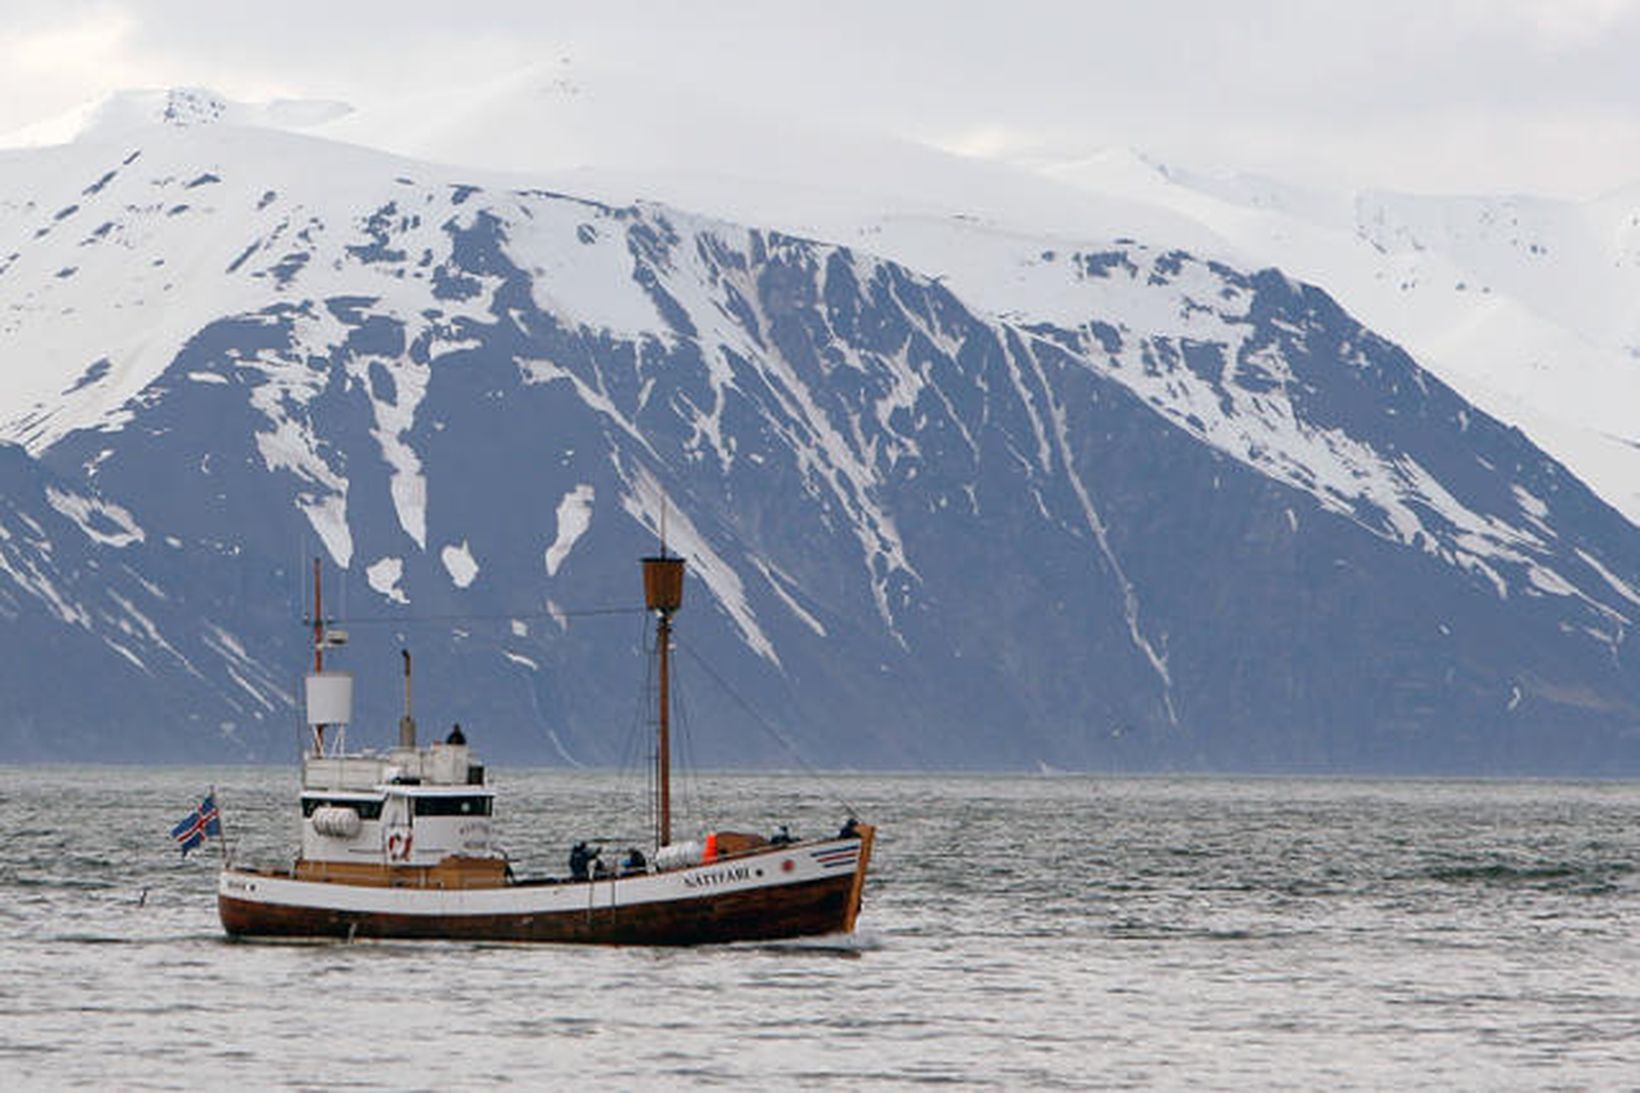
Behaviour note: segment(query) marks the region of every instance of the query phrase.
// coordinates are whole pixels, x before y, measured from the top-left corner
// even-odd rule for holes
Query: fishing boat
[[[850,817],[835,837],[807,840],[717,830],[677,843],[671,838],[670,663],[672,618],[682,605],[685,563],[662,544],[660,554],[641,559],[646,606],[654,621],[658,692],[653,848],[608,863],[582,841],[573,845],[566,877],[516,877],[494,834],[496,795],[486,782],[485,768],[457,725],[445,740],[419,744],[411,708],[411,659],[404,653],[405,705],[396,748],[347,752],[345,731],[352,715],[353,681],[350,673],[326,669],[325,652],[346,640],[323,619],[319,568],[314,572],[313,669],[305,681],[306,730],[300,796],[301,852],[290,868],[255,868],[226,861],[218,885],[219,914],[226,933],[237,938],[429,939],[629,945],[677,945],[772,940],[851,933],[856,925],[875,829]]]

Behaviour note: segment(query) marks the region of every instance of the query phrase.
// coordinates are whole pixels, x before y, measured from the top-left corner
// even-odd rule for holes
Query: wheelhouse
[[[397,748],[382,754],[362,753],[309,756],[304,760],[301,801],[302,859],[312,862],[431,866],[448,857],[500,858],[493,831],[494,792],[484,784],[484,769],[466,745],[443,742],[420,748]]]

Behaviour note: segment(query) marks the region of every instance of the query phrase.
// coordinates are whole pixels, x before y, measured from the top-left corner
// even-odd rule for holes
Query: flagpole
[[[232,858],[226,834],[226,826],[220,797],[216,786],[212,785],[210,789],[210,796],[217,814],[218,837],[224,865],[232,866]]]

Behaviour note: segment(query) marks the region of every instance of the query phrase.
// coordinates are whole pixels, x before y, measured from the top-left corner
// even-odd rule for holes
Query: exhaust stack
[[[416,725],[412,712],[412,662],[411,655],[407,649],[402,649],[404,684],[404,714],[399,721],[399,744],[401,748],[413,750],[416,746]]]

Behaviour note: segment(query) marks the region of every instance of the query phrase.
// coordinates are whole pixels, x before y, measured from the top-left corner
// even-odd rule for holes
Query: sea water
[[[694,780],[678,795],[709,823],[755,830],[786,822],[798,836],[831,834],[850,810],[881,831],[858,934],[852,940],[674,950],[419,943],[250,944],[226,941],[215,917],[216,845],[181,859],[167,832],[213,783],[238,857],[283,862],[294,854],[294,775],[282,769],[0,768],[0,1087],[597,1087],[858,1088],[950,1084],[966,1087],[1508,1088],[1633,1085],[1640,1080],[1640,784],[1171,778],[733,775]],[[616,848],[643,837],[629,778],[540,771],[496,775],[499,830],[522,871],[561,872],[569,845],[583,837]]]

